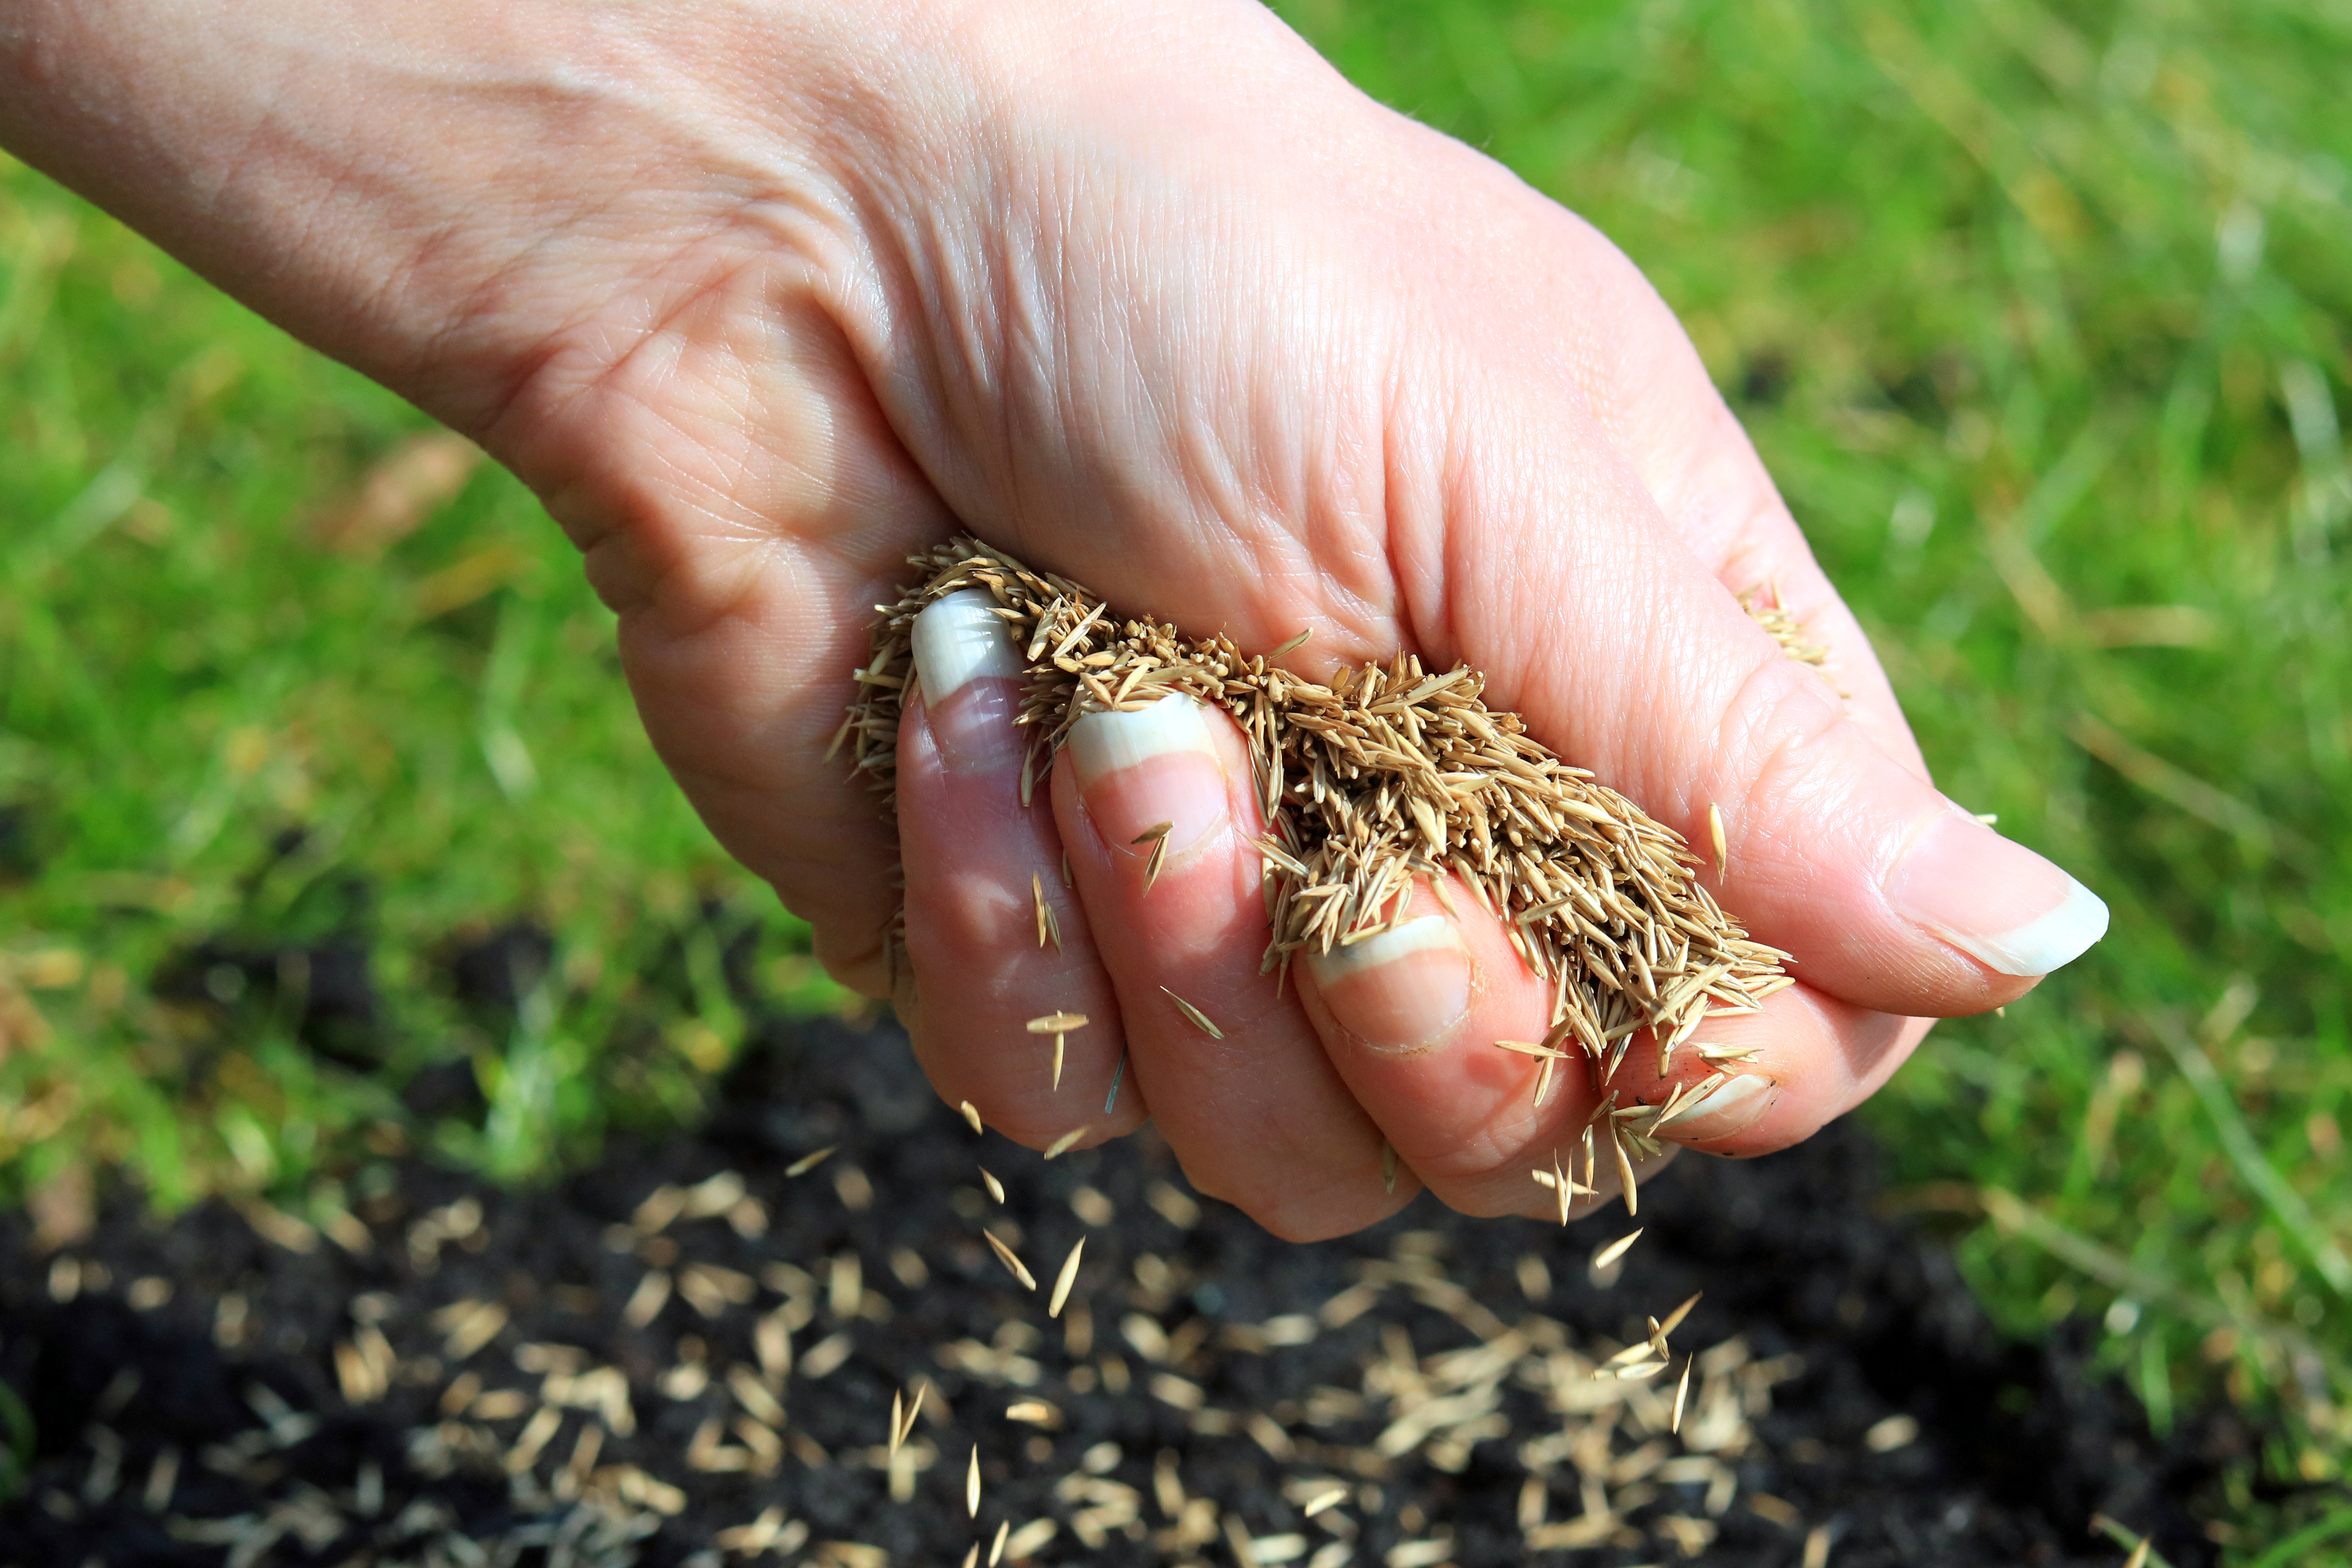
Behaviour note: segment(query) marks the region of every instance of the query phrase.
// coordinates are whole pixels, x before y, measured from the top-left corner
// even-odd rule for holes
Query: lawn
[[[1871,1108],[1911,1205],[1951,1228],[1973,1281],[2013,1329],[2084,1317],[2161,1424],[2217,1396],[2276,1414],[2283,1433],[2217,1526],[2239,1564],[2344,1562],[2352,1508],[2334,1483],[2352,1440],[2352,1177],[2341,1124],[2352,1111],[2352,837],[2335,804],[2352,792],[2352,661],[2345,656],[2352,493],[2337,414],[2352,387],[2352,120],[2339,101],[2352,14],[2315,5],[1538,4],[1507,0],[1299,0],[1284,12],[1368,90],[1484,148],[1612,233],[1677,308],[1888,664],[1946,789],[2084,877],[2116,912],[2108,941],[2002,1017],[1947,1025]],[[13,1188],[68,1224],[91,1169],[121,1166],[167,1205],[220,1188],[329,1211],[370,1156],[410,1142],[519,1179],[586,1153],[609,1128],[689,1116],[740,1036],[740,987],[784,1006],[838,1006],[772,900],[717,852],[653,760],[626,706],[606,617],[535,503],[381,391],[291,345],[107,220],[20,169],[0,179],[0,1158]],[[520,954],[517,1007],[446,983],[458,952]]]

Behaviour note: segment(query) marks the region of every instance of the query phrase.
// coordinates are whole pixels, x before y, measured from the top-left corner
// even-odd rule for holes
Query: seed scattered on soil
[[[1073,1246],[1057,1275],[1048,1307],[1048,1318],[1059,1319],[1077,1275],[1086,1238],[1082,1235]]]
[[[1163,985],[1161,989],[1173,1002],[1186,1019],[1197,1028],[1213,1038],[1222,1040],[1223,1036],[1221,1029],[1196,1007]]]
[[[789,1178],[796,1178],[808,1173],[821,1164],[836,1151],[837,1145],[828,1145],[801,1157],[787,1166],[784,1175]]]

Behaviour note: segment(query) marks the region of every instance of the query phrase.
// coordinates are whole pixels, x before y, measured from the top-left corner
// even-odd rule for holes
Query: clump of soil
[[[1000,1561],[1486,1567],[1490,1564],[2113,1564],[2122,1554],[2089,1533],[2094,1511],[2149,1531],[2178,1568],[2216,1560],[2187,1509],[2249,1439],[2223,1418],[2202,1418],[2159,1444],[2126,1391],[2089,1372],[2082,1335],[2034,1346],[2001,1343],[1935,1244],[1875,1214],[1870,1144],[1843,1125],[1787,1154],[1739,1165],[1683,1159],[1643,1194],[1643,1245],[1596,1276],[1588,1262],[1622,1221],[1464,1220],[1426,1199],[1370,1232],[1312,1247],[1278,1243],[1234,1211],[1194,1196],[1149,1134],[1050,1162],[968,1126],[931,1097],[896,1030],[779,1025],[749,1051],[715,1119],[697,1134],[625,1147],[557,1188],[509,1194],[416,1162],[385,1166],[350,1215],[205,1207],[165,1225],[121,1204],[85,1246],[38,1257],[21,1218],[0,1223],[0,1371],[35,1423],[28,1472],[0,1513],[0,1562],[74,1564],[805,1563],[836,1568]],[[1593,1375],[1700,1290],[1661,1377]],[[1049,1320],[1045,1297],[1076,1239],[1087,1240],[1067,1310]],[[1023,1290],[982,1234],[1003,1240],[1041,1282]],[[921,1391],[905,1440],[894,1445],[893,1406]],[[1678,1433],[1671,1411],[1685,1364],[1696,1363]]]

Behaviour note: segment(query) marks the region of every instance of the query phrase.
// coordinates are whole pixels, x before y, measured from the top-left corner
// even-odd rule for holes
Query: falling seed
[[[1041,948],[1047,945],[1049,938],[1057,951],[1061,947],[1056,921],[1043,894],[1041,875],[1033,872],[1032,885],[1037,946]]]
[[[982,1482],[976,1444],[972,1447],[967,1471],[965,1495],[969,1517],[976,1519],[981,1500]]]
[[[902,1421],[894,1421],[894,1435],[891,1451],[894,1455],[911,1435],[929,1388],[929,1379],[925,1379],[918,1383],[913,1400],[908,1404]],[[894,1417],[896,1415],[898,1400],[894,1394]]]
[[[980,1551],[979,1543],[975,1542],[970,1546],[961,1568],[974,1568],[978,1562]]]
[[[1066,1301],[1077,1274],[1086,1239],[1082,1234],[1069,1252],[1058,1273],[1049,1302],[1049,1318],[1058,1318]]]
[[[1686,1356],[1685,1368],[1679,1380],[1673,1406],[1670,1425],[1670,1434],[1679,1435],[1679,1428],[1685,1405],[1695,1356]]]
[[[1197,1008],[1163,985],[1160,988],[1175,1004],[1188,1020],[1212,1038],[1220,1040],[1223,1039],[1223,1030]]]
[[[1006,1410],[1006,1419],[1025,1424],[1049,1427],[1058,1426],[1061,1418],[1060,1410],[1049,1402],[1038,1399],[1014,1401]]]
[[[1396,1185],[1398,1162],[1396,1152],[1392,1145],[1385,1141],[1382,1145],[1381,1166],[1381,1178],[1384,1193],[1392,1195]]]
[[[1604,1270],[1622,1258],[1643,1233],[1644,1228],[1639,1228],[1601,1249],[1592,1258],[1591,1267],[1596,1271]]]
[[[1011,1249],[991,1231],[983,1228],[982,1235],[1002,1263],[1013,1273],[1025,1290],[1034,1291],[1036,1284],[1034,1278]]]
[[[1306,1518],[1312,1518],[1346,1500],[1349,1494],[1349,1489],[1345,1486],[1339,1486],[1317,1494],[1305,1504],[1303,1513]]]
[[[1999,820],[1999,814],[1995,812],[1979,812],[1971,814],[1975,820],[1983,825],[1990,827],[1996,825]]]
[[[983,1185],[993,1201],[1002,1206],[1005,1201],[1005,1194],[1001,1183],[992,1174],[984,1167],[978,1167]]]
[[[1809,1531],[1803,1545],[1801,1568],[1827,1568],[1830,1554],[1831,1532],[1828,1526],[1821,1524]]]
[[[988,1568],[996,1568],[1004,1550],[1011,1522],[1007,1520],[1000,1522],[999,1528],[992,1541],[987,1560]]]
[[[1066,1060],[1066,1035],[1057,1032],[1054,1037],[1051,1064],[1051,1088],[1057,1092],[1063,1075]]]
[[[976,1135],[984,1134],[984,1126],[980,1113],[974,1105],[969,1100],[960,1101],[959,1111]]]
[[[1556,1149],[1553,1153],[1552,1186],[1556,1196],[1559,1220],[1563,1228],[1569,1222],[1570,1214],[1570,1183],[1561,1168]]]
[[[1710,802],[1708,809],[1708,826],[1711,841],[1717,865],[1718,881],[1727,873],[1727,842],[1724,820],[1718,805]]]
[[[2143,1536],[2126,1558],[2124,1568],[2145,1568],[2152,1552],[2152,1537]]]
[[[1058,1137],[1044,1151],[1042,1158],[1049,1162],[1066,1152],[1087,1134],[1092,1130],[1090,1124],[1085,1124],[1065,1133]]]
[[[1265,656],[1269,662],[1282,657],[1306,644],[1312,636],[1312,627],[1303,630],[1268,652]]]
[[[902,1394],[894,1390],[892,1408],[890,1415],[887,1457],[895,1460],[902,1443],[903,1410],[904,1402]]]
[[[1675,1308],[1662,1323],[1659,1331],[1662,1335],[1670,1335],[1685,1320],[1690,1312],[1702,1298],[1704,1291],[1694,1293]]]
[[[1024,1025],[1025,1031],[1034,1034],[1042,1034],[1071,1032],[1087,1027],[1090,1021],[1087,1015],[1063,1010],[1057,1011],[1029,1019]]]
[[[2005,1019],[2006,1013],[2006,1009],[2004,1004],[1993,1009],[1996,1019]]]
[[[803,1156],[785,1167],[784,1176],[788,1178],[795,1178],[806,1174],[823,1162],[837,1150],[838,1145],[829,1145]]]
[[[1626,1148],[1624,1134],[1612,1119],[1608,1125],[1626,1211],[1629,1218],[1638,1214],[1637,1183]]]

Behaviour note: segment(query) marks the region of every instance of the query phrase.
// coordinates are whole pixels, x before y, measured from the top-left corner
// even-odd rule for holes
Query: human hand
[[[510,6],[485,16],[231,8],[163,78],[105,30],[147,0],[58,9],[49,48],[104,66],[84,100],[149,105],[131,151],[0,108],[0,136],[147,226],[272,314],[475,436],[534,486],[588,556],[655,742],[719,838],[815,925],[819,954],[843,979],[878,993],[902,852],[909,960],[897,998],[934,1083],[1033,1146],[1086,1121],[1106,1137],[1153,1116],[1197,1184],[1292,1237],[1353,1229],[1429,1186],[1475,1212],[1549,1209],[1527,1171],[1566,1145],[1594,1097],[1580,1082],[1531,1106],[1532,1064],[1489,1043],[1541,1035],[1549,1001],[1475,904],[1413,928],[1427,946],[1300,967],[1295,992],[1257,973],[1265,936],[1247,768],[1219,716],[1167,714],[1079,734],[1027,809],[992,665],[931,669],[900,739],[897,837],[827,750],[875,602],[894,598],[907,556],[964,528],[1133,609],[1260,649],[1315,632],[1286,663],[1309,675],[1404,647],[1437,668],[1465,661],[1549,745],[1704,846],[1710,803],[1728,828],[1728,873],[1707,883],[1759,938],[1791,951],[1801,984],[1705,1037],[1757,1049],[1731,1100],[1668,1126],[1670,1140],[1739,1155],[1791,1143],[1876,1089],[1936,1016],[1998,1006],[2096,939],[2105,909],[2057,869],[1972,821],[1933,789],[1883,674],[1665,307],[1606,240],[1478,154],[1370,104],[1256,5],[905,8]],[[1733,594],[1769,581],[1830,654],[1829,679],[1782,658]],[[1063,1008],[1089,1014],[1056,1092],[1024,1020]],[[1060,948],[1034,942],[1031,876],[1058,906]],[[1148,893],[1136,832],[1175,823]],[[1221,1024],[1213,1040],[1167,1003],[1163,986]],[[1654,1101],[1636,1050],[1615,1087]],[[1114,1113],[1097,1114],[1124,1050],[1131,1062]],[[1383,1189],[1384,1139],[1409,1173]]]

